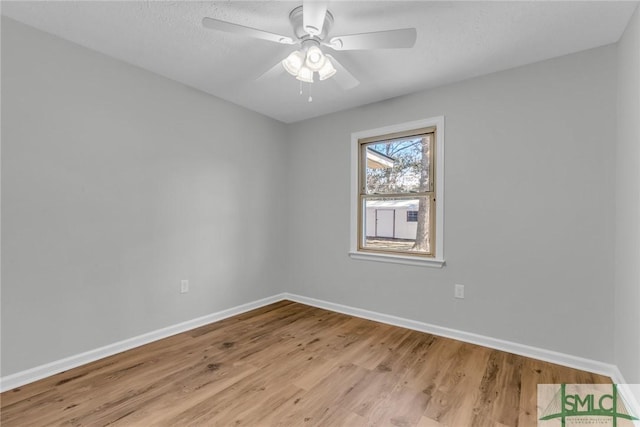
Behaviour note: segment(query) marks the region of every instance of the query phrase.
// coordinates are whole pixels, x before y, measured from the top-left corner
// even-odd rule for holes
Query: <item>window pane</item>
[[[363,204],[363,219],[362,223],[364,239],[362,243],[364,249],[418,253],[431,253],[429,233],[431,232],[430,219],[430,196],[410,198],[365,198]],[[410,220],[414,217],[415,221]]]
[[[365,194],[379,194],[425,192],[430,191],[430,142],[431,134],[420,136],[366,144],[362,145],[363,155],[366,159],[365,176]]]

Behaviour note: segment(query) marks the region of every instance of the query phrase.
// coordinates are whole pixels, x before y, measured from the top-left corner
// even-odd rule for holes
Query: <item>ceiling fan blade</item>
[[[327,2],[319,0],[320,1],[306,0],[303,3],[303,27],[306,32],[312,36],[321,34],[323,29],[325,19],[327,11]]]
[[[207,28],[224,32],[238,34],[283,44],[294,44],[293,38],[261,30],[212,18],[205,17],[202,21],[202,25]]]
[[[343,65],[332,56],[326,53],[326,57],[333,63],[336,72],[331,79],[336,81],[344,90],[348,90],[353,88],[359,85],[360,83]]]
[[[280,61],[275,64],[275,65],[265,72],[259,76],[255,78],[255,81],[261,81],[267,79],[271,79],[276,77],[280,75],[286,71],[282,65],[281,61]]]
[[[357,50],[378,49],[401,48],[410,48],[414,46],[417,38],[417,32],[415,28],[402,29],[374,32],[339,36],[332,37],[327,45],[336,50]]]

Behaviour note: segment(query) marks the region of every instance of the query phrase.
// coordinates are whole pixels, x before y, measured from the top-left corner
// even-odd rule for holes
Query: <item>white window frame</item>
[[[445,263],[444,250],[444,121],[444,115],[430,118],[351,133],[351,172],[350,247],[349,256],[353,259],[432,267],[441,268]],[[436,149],[435,170],[436,175],[435,184],[436,189],[435,216],[435,252],[434,257],[419,257],[400,254],[378,253],[369,251],[365,252],[359,250],[358,240],[359,190],[359,151],[360,147],[359,140],[384,135],[409,131],[436,126],[435,145]]]

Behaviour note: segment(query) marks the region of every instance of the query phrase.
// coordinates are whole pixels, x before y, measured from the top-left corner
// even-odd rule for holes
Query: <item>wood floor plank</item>
[[[341,408],[335,410],[327,413],[325,417],[321,418],[317,425],[322,426],[337,426],[360,427],[368,427],[372,424],[365,418]]]
[[[217,394],[254,373],[256,368],[246,365],[232,366],[227,372],[221,371],[218,377],[213,379],[196,377],[177,382],[160,398],[150,398],[140,405],[133,411],[113,422],[114,426],[147,425],[167,425],[167,421],[174,418],[200,404],[214,398]]]
[[[474,416],[472,421],[473,425],[496,424],[517,425],[519,414],[517,409],[520,401],[521,385],[522,359],[512,354],[494,350],[490,355],[479,389],[479,393],[474,404]]]
[[[276,413],[271,417],[265,420],[266,425],[298,426],[305,425],[323,425],[326,419],[335,418],[334,412],[343,410],[340,402],[353,390],[353,386],[370,372],[354,364],[342,364],[331,370],[323,380],[310,390],[304,391],[298,395],[292,405],[287,405],[286,410]]]
[[[366,320],[288,301],[282,301],[97,361],[0,394],[0,423],[4,426],[192,426],[378,426],[430,427],[535,426],[537,414],[537,385],[545,383],[611,383],[609,378],[475,345]]]
[[[452,356],[446,369],[440,372],[431,386],[431,398],[424,414],[426,417],[442,423],[454,426],[472,425],[474,404],[477,399],[479,389],[491,350],[470,344],[463,343]]]
[[[430,419],[426,417],[422,416],[418,423],[416,427],[447,427],[446,425],[434,420]]]
[[[417,425],[427,407],[429,398],[422,393],[413,390],[407,387],[401,386],[394,389],[391,393],[386,396],[385,400],[378,405],[368,418],[370,426],[386,426],[391,425],[401,427],[411,427]]]

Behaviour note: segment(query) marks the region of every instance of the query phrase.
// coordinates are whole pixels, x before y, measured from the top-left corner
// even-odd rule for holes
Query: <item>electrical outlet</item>
[[[189,281],[187,280],[181,280],[180,285],[180,293],[185,293],[189,292]]]
[[[454,296],[455,298],[464,299],[464,285],[460,284],[455,284]]]

